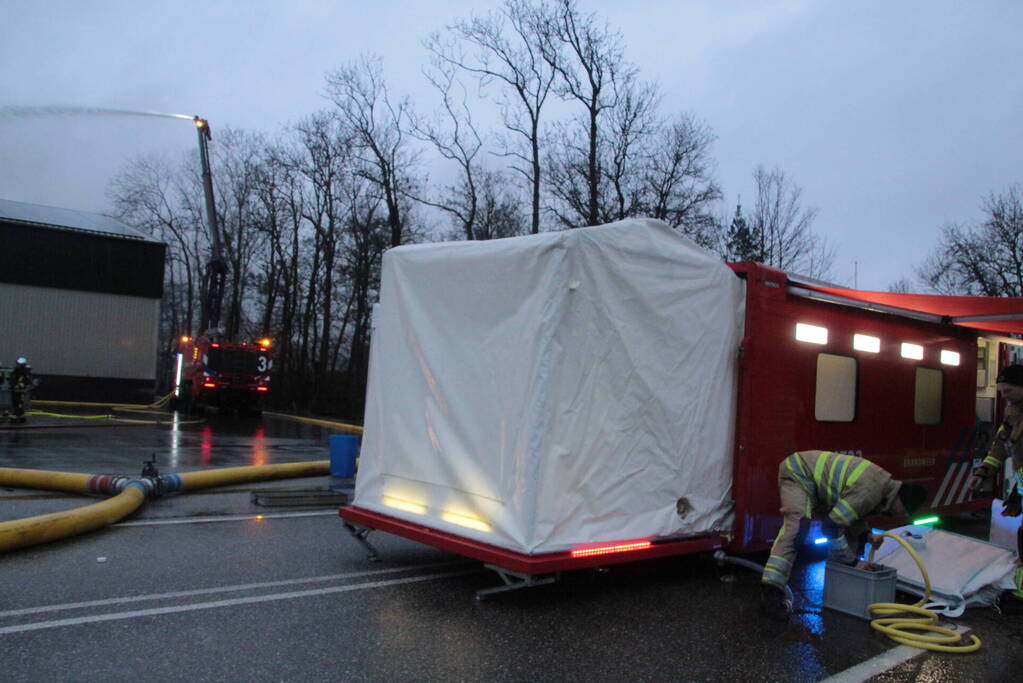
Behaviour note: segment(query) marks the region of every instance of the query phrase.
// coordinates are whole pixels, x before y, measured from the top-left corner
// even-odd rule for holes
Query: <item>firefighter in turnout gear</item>
[[[12,401],[12,414],[11,421],[15,423],[25,423],[24,411],[26,395],[32,387],[31,367],[26,358],[22,357],[17,359],[16,367],[11,371],[8,381],[10,386]]]
[[[1009,492],[1005,500],[1001,516],[1018,517],[1023,511],[1021,500],[1023,493],[1023,445],[1020,441],[1023,430],[1023,365],[1014,364],[1001,369],[996,381],[997,392],[1006,402],[1005,415],[987,455],[980,466],[973,473],[967,487],[972,491],[976,491],[1001,470],[1006,460],[1011,458],[1012,464],[1011,479],[1008,483]],[[1023,566],[1017,566],[1014,576],[1015,589],[1003,596],[1000,605],[1003,613],[1023,614]],[[1023,525],[1017,531],[1017,565],[1023,557]]]
[[[866,519],[879,514],[899,517],[914,513],[926,498],[926,490],[919,485],[903,483],[894,479],[887,471],[863,458],[828,451],[812,450],[793,453],[782,461],[779,467],[779,490],[783,522],[773,545],[761,579],[761,607],[768,616],[781,620],[787,618],[788,608],[784,592],[797,552],[797,542],[804,534],[815,511],[827,514],[823,529],[830,542],[829,559],[855,565],[863,542],[877,540],[869,536]]]

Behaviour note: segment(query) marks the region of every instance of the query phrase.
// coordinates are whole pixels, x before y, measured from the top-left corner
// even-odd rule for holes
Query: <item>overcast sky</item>
[[[941,225],[979,222],[983,198],[1023,179],[1023,79],[1021,73],[1023,1],[825,0],[579,0],[580,10],[596,12],[624,34],[628,59],[639,66],[643,78],[658,81],[664,93],[662,113],[687,110],[706,122],[718,136],[712,152],[726,200],[720,210],[731,214],[738,196],[752,200],[751,170],[758,164],[780,168],[803,189],[803,204],[820,209],[814,228],[838,250],[832,281],[865,289],[885,289],[899,278],[908,278],[938,240]],[[195,131],[187,121],[152,117],[11,114],[11,107],[87,107],[202,115],[214,128],[230,126],[269,134],[326,106],[324,74],[364,53],[380,54],[390,89],[423,104],[430,95],[419,72],[427,58],[420,41],[452,20],[498,6],[496,0],[333,0],[160,2],[153,0],[0,0],[0,198],[96,212],[109,211],[106,189],[111,178],[131,157],[153,153],[176,155],[196,149]]]

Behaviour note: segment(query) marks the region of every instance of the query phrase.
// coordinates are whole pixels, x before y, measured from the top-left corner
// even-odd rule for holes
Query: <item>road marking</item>
[[[363,583],[354,585],[336,586],[302,591],[298,591],[183,605],[72,618],[30,623],[0,628],[0,635],[19,633],[37,630],[161,615],[260,603],[273,601],[294,599],[421,582],[430,580],[455,577],[474,573],[479,570],[463,570],[461,571],[433,574]]]
[[[107,605],[131,603],[161,600],[274,587],[289,586],[319,582],[339,580],[416,570],[429,570],[467,564],[467,561],[453,561],[414,566],[388,568],[302,578],[245,584],[134,596],[120,597],[26,608],[4,611],[0,611],[0,618]]]
[[[226,515],[184,518],[166,519],[143,520],[115,523],[113,527],[132,526],[145,526],[204,523],[257,520],[258,519],[274,519],[298,517],[327,516],[337,516],[337,509],[325,511],[313,511],[281,513],[234,515]]]
[[[896,667],[918,655],[923,654],[924,650],[904,645],[900,645],[835,675],[821,681],[821,683],[861,683],[868,680],[872,677]]]
[[[900,645],[848,669],[823,680],[819,683],[863,683],[871,678],[896,667],[920,655],[925,654],[927,650],[905,645]],[[956,629],[963,634],[969,632],[969,628]]]

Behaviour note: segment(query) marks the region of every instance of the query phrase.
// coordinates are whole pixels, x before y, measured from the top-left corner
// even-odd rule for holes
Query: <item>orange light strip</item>
[[[652,546],[651,541],[639,541],[637,542],[621,543],[601,546],[573,549],[570,554],[573,558],[584,557],[615,553],[646,549]]]

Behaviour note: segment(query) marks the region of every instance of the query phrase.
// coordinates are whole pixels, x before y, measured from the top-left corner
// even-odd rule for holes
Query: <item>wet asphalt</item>
[[[336,518],[336,505],[350,490],[352,480],[321,477],[231,486],[151,500],[124,522],[78,537],[0,554],[0,676],[11,681],[179,680],[202,681],[802,681],[838,680],[903,681],[1017,681],[1023,658],[1023,616],[1002,616],[992,608],[972,609],[954,622],[982,638],[982,651],[966,655],[923,652],[895,644],[855,617],[822,608],[824,564],[821,555],[804,554],[793,577],[797,611],[785,625],[763,619],[757,609],[758,583],[754,572],[700,555],[567,573],[555,584],[475,600],[475,591],[499,585],[500,579],[481,564],[380,532],[370,536],[382,559],[373,564]],[[36,416],[22,429],[0,429],[0,466],[78,472],[138,475],[148,459],[164,474],[232,466],[328,459],[329,428],[274,417],[250,418],[212,414],[197,422],[137,414],[135,423]],[[69,494],[0,488],[0,522],[74,507],[95,501]]]

